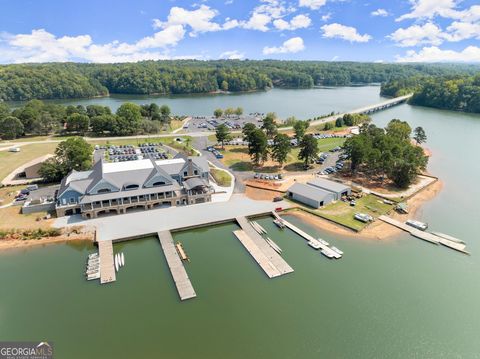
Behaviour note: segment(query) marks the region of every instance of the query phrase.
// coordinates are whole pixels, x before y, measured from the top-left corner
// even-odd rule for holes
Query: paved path
[[[94,226],[97,230],[97,241],[110,240],[114,241],[128,238],[139,238],[156,234],[160,231],[171,230],[179,230],[219,223],[225,223],[233,220],[239,216],[250,216],[269,213],[279,206],[286,208],[290,207],[287,202],[258,201],[252,200],[242,195],[233,195],[229,202],[207,203],[165,208],[161,208],[118,215],[105,216],[93,219],[83,220],[79,215],[57,218],[54,224],[55,227],[82,225]]]

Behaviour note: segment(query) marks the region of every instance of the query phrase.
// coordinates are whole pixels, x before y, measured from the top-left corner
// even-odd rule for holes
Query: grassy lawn
[[[231,176],[227,173],[225,171],[214,168],[210,168],[210,172],[212,176],[215,180],[219,186],[225,187],[229,187],[231,184]]]
[[[375,218],[388,212],[393,209],[393,205],[386,204],[379,198],[373,195],[366,195],[363,197],[356,200],[356,206],[351,206],[347,203],[340,201],[328,205],[322,208],[314,209],[309,208],[308,211],[314,214],[325,218],[350,228],[356,231],[359,231],[366,227],[367,224],[354,219],[354,215],[359,212],[369,214]]]
[[[222,162],[231,169],[237,171],[253,171],[254,169],[246,146],[225,146],[225,149],[217,148],[224,156]],[[298,159],[298,155],[301,150],[297,147],[292,149],[287,158],[284,168],[285,171],[303,171],[303,163]],[[345,138],[329,138],[318,140],[319,152],[327,152],[335,147],[340,146],[345,142]],[[268,161],[259,171],[266,173],[280,172],[276,162]]]
[[[3,179],[10,173],[18,167],[34,159],[42,156],[48,154],[53,154],[56,147],[58,143],[41,143],[37,144],[26,145],[21,147],[21,151],[16,153],[5,151],[0,151],[0,179],[4,180]]]

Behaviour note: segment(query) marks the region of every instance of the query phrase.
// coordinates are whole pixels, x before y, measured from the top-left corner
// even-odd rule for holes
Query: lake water
[[[168,105],[171,109],[173,114],[182,115],[212,115],[215,108],[242,107],[246,114],[253,112],[275,112],[283,119],[293,115],[300,119],[305,119],[333,112],[343,112],[359,108],[365,105],[377,103],[382,99],[379,94],[379,86],[360,86],[358,87],[341,87],[294,90],[282,89],[274,89],[267,91],[235,94],[189,95],[162,96],[122,95],[113,95],[109,97],[89,99],[67,100],[56,100],[51,102],[67,105],[84,105],[97,104],[110,107],[114,111],[123,103],[127,101],[138,104],[155,103],[159,105]],[[11,102],[12,107],[23,104],[22,102]]]
[[[28,249],[4,251],[0,255],[0,340],[45,340],[54,342],[57,356],[63,358],[295,358],[480,358],[480,243],[479,238],[480,169],[476,157],[480,150],[480,116],[403,105],[374,115],[375,124],[384,125],[392,118],[407,120],[413,126],[423,125],[429,138],[427,145],[434,155],[429,164],[430,171],[442,179],[444,187],[440,194],[421,208],[417,219],[427,221],[432,229],[454,235],[465,240],[472,255],[468,256],[403,235],[385,241],[345,238],[318,230],[292,217],[293,223],[341,248],[346,253],[341,261],[330,261],[308,247],[302,239],[288,231],[279,231],[268,218],[259,221],[283,250],[285,259],[296,270],[291,275],[269,280],[233,235],[234,223],[175,234],[175,240],[181,240],[192,261],[186,266],[198,297],[186,302],[180,302],[157,239],[152,238],[115,245],[115,250],[125,252],[127,265],[120,272],[116,283],[104,286],[84,280],[82,274],[87,253],[93,251],[93,246],[84,244],[62,244]],[[334,96],[344,100],[346,110],[351,99],[337,88]],[[312,105],[304,113],[313,113],[317,107]],[[367,94],[367,101],[358,105],[376,102]],[[240,105],[246,109],[251,105],[245,102]]]

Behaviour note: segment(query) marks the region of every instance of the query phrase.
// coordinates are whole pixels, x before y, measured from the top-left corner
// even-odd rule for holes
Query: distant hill
[[[276,61],[272,60],[256,61],[223,60],[209,61],[185,60],[170,60],[166,61],[149,61],[134,63],[107,64],[66,63],[0,65],[0,100],[11,101],[38,99],[59,99],[84,98],[107,95],[111,93],[126,94],[175,94],[208,93],[220,90],[234,92],[261,90],[273,87],[290,88],[310,88],[314,86],[334,86],[364,83],[383,83],[408,79],[413,77],[457,75],[472,75],[480,69],[478,66],[470,65],[435,64],[392,64],[341,62],[297,61]],[[383,93],[392,95],[393,89]]]

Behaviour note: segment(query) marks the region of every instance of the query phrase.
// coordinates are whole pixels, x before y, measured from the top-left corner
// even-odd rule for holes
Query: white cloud
[[[143,38],[136,42],[131,44],[115,41],[105,44],[94,44],[89,35],[82,35],[74,37],[57,37],[43,29],[34,30],[29,34],[20,34],[16,35],[6,34],[1,37],[0,62],[6,63],[41,62],[87,61],[96,62],[124,62],[139,61],[149,59],[162,59],[169,58],[167,50],[184,38],[185,30],[181,25],[175,25],[155,33],[151,36]]]
[[[323,32],[323,38],[340,38],[352,42],[368,42],[372,38],[369,34],[360,35],[356,28],[343,25],[336,23],[331,23],[333,24],[323,25],[321,28]]]
[[[475,23],[455,21],[447,27],[447,33],[443,36],[449,41],[459,41],[472,38],[480,39],[480,23]]]
[[[411,12],[403,15],[396,19],[396,21],[401,21],[407,19],[431,19],[437,16],[470,22],[480,20],[480,5],[474,5],[467,9],[461,10],[457,10],[457,6],[461,3],[461,0],[410,0],[411,6],[412,4]]]
[[[153,25],[155,29],[165,29],[172,26],[178,25],[185,26],[189,26],[192,30],[189,34],[190,36],[195,37],[200,33],[211,32],[230,29],[239,25],[237,20],[229,20],[222,25],[212,21],[219,14],[217,10],[213,9],[208,6],[202,4],[196,10],[189,10],[179,7],[172,7],[167,18],[167,21],[163,22],[158,19],[153,19]]]
[[[407,51],[406,56],[397,56],[396,60],[399,62],[470,62],[480,62],[480,48],[476,46],[470,46],[466,48],[462,51],[446,50],[442,50],[437,47],[434,46],[430,47],[425,47],[421,50],[417,52],[413,50]]]
[[[273,25],[279,30],[294,30],[302,28],[306,28],[310,26],[311,22],[311,20],[308,16],[301,14],[292,18],[290,22],[286,21],[283,19],[277,19],[273,21]]]
[[[388,37],[397,43],[398,46],[404,47],[408,47],[428,44],[429,45],[440,45],[445,41],[456,42],[472,38],[480,39],[480,23],[475,23],[455,21],[447,27],[446,31],[442,31],[442,29],[436,25],[430,22],[423,25],[413,25],[405,29],[401,28],[397,30]]]
[[[389,15],[388,11],[382,8],[380,8],[376,10],[371,12],[372,17],[373,16],[377,16],[384,17],[389,16]]]
[[[438,26],[430,22],[423,25],[414,25],[404,29],[402,28],[398,29],[388,37],[396,42],[398,46],[405,47],[415,46],[423,44],[440,45],[443,41],[443,37],[442,30]]]
[[[299,0],[299,6],[306,7],[307,7],[313,10],[317,10],[318,9],[326,4],[326,0]]]
[[[265,14],[258,13],[254,13],[248,21],[243,24],[243,28],[248,29],[257,30],[265,32],[269,30],[268,26],[267,26],[271,21],[271,17]]]
[[[283,42],[282,46],[276,47],[264,47],[263,52],[263,54],[267,55],[271,54],[294,53],[296,53],[305,49],[304,43],[302,38],[300,37],[295,37]]]
[[[449,17],[455,16],[456,12],[455,8],[457,4],[456,5],[456,0],[409,0],[412,5],[412,11],[399,17],[397,21],[408,19],[420,19],[425,18],[430,19],[436,16]]]
[[[278,20],[282,20],[281,22],[277,21],[278,26],[282,27],[286,25],[286,21],[281,19],[286,15],[295,11],[294,7],[285,7],[283,1],[277,0],[261,0],[261,4],[253,9],[251,16],[248,20],[240,23],[240,26],[246,29],[257,30],[265,32],[271,29],[267,26],[273,21]]]
[[[330,19],[332,15],[331,13],[327,13],[327,14],[321,16],[321,20],[325,22],[329,20]]]
[[[220,54],[219,58],[223,59],[227,59],[234,60],[243,59],[245,56],[245,54],[240,52],[237,50],[234,50],[230,51],[226,51]]]

